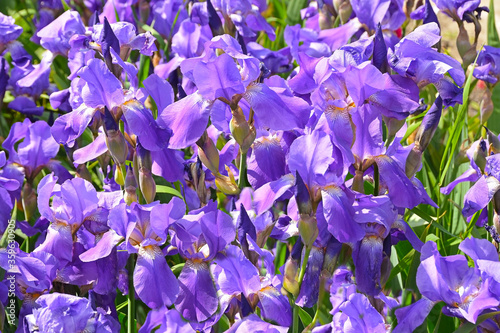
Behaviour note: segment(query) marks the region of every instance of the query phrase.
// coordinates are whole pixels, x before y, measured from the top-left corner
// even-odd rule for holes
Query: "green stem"
[[[247,158],[247,153],[243,153],[240,149],[240,166],[238,184],[238,188],[242,189],[246,186],[247,182],[247,166],[246,162]]]
[[[375,162],[374,167],[374,196],[378,196],[379,194],[379,184],[380,178],[378,166]]]
[[[135,293],[133,280],[134,262],[135,264],[136,254],[130,254],[128,262],[128,273],[129,277],[128,282],[128,293],[127,297],[128,301],[127,320],[127,333],[136,333],[135,312]]]
[[[311,251],[311,247],[310,246],[306,246],[306,248],[302,263],[300,270],[298,282],[298,289],[300,293],[301,286],[304,278],[307,265],[309,257]],[[294,301],[293,308],[293,328],[292,332],[294,333],[298,333],[298,323],[299,319],[298,314],[298,306],[297,306]]]

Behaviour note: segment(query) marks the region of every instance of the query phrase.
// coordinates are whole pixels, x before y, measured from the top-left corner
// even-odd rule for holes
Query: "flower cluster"
[[[421,7],[401,0],[290,1],[288,10],[281,1],[86,0],[82,1],[32,0],[31,9],[8,8],[0,16],[0,109],[0,311],[14,303],[16,318],[0,324],[1,332],[250,332],[412,332],[419,327],[437,331],[441,322],[485,332],[500,330],[500,234],[500,140],[495,122],[500,106],[492,100],[500,74],[500,49],[492,45],[476,50],[481,33],[480,0],[420,1]],[[458,26],[457,50],[462,60],[454,59],[440,41],[445,20],[454,20]],[[500,44],[496,30],[488,32],[488,40]],[[455,175],[468,160],[471,167],[453,181]],[[474,42],[468,38],[467,29],[474,28]],[[481,105],[470,102],[479,93]],[[15,224],[15,238],[6,230]],[[434,9],[442,11],[441,25]],[[464,182],[474,182],[467,192]],[[496,29],[492,15],[489,26]]]

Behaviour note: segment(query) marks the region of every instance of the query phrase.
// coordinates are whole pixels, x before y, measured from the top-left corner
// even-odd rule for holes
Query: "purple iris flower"
[[[477,61],[477,65],[474,69],[473,76],[481,80],[485,81],[491,84],[495,84],[497,82],[500,75],[500,49],[492,46],[485,45],[483,49],[480,52]]]
[[[456,103],[461,103],[462,93],[461,88],[465,81],[465,74],[459,62],[447,55],[439,53],[436,49],[432,48],[441,39],[439,27],[436,23],[432,22],[419,27],[402,39],[394,48],[389,50],[389,63],[393,70],[402,76],[410,78],[421,88],[430,83],[434,84],[443,100],[445,106],[453,105]],[[444,74],[448,73],[455,83],[454,85]],[[414,56],[418,53],[418,57]]]
[[[490,156],[486,157],[486,165],[484,169],[484,173],[469,190],[464,197],[464,206],[462,213],[465,217],[469,217],[478,211],[486,207],[488,203],[492,200],[494,195],[500,188],[500,175],[499,171],[500,165],[500,154],[495,154]]]
[[[251,331],[258,332],[283,333],[288,332],[288,327],[273,325],[260,319],[257,315],[253,314],[240,320],[233,325],[227,332],[234,333],[242,333]]]
[[[253,39],[257,36],[256,32],[264,30],[272,41],[275,37],[275,33],[273,28],[260,13],[265,10],[265,6],[261,7],[254,6],[253,1],[245,0],[236,2],[228,0],[215,0],[210,2],[212,2],[213,6],[222,15],[222,22],[232,22],[233,25],[240,35],[248,39]],[[226,29],[230,31],[231,27],[227,25]]]
[[[475,11],[477,9],[481,2],[480,0],[434,0],[436,6],[447,15],[454,19],[462,21],[464,18],[464,14]]]
[[[179,312],[175,309],[168,309],[163,306],[163,307],[149,311],[146,320],[139,330],[139,333],[147,333],[151,331],[159,326],[159,330],[167,332],[170,330],[181,333],[194,333],[195,331],[189,324],[189,323],[183,320]]]
[[[178,298],[175,302],[176,308],[187,320],[195,322],[202,322],[214,315],[219,305],[215,284],[208,263],[215,258],[218,252],[224,250],[235,237],[235,228],[230,216],[217,209],[215,202],[209,202],[205,207],[191,212],[172,225],[172,245],[176,247],[180,255],[187,260],[178,278],[180,290]]]
[[[15,20],[11,17],[0,13],[0,55],[4,51],[7,46],[7,43],[16,39],[20,36],[23,30],[21,27],[15,24]]]
[[[140,299],[148,306],[153,309],[172,305],[176,299],[179,292],[179,285],[167,263],[160,247],[166,240],[167,230],[172,223],[183,216],[186,207],[180,199],[175,197],[167,204],[160,204],[156,202],[142,206],[134,203],[129,207],[124,203],[119,204],[110,211],[108,221],[109,230],[105,233],[97,244],[84,253],[80,255],[80,259],[85,262],[91,262],[108,256],[119,243],[125,240],[125,250],[131,253],[138,253],[138,257],[134,272],[134,287]]]
[[[50,160],[56,156],[59,150],[59,146],[50,133],[50,128],[45,121],[38,121],[32,124],[29,119],[25,119],[23,123],[15,123],[7,138],[3,143],[2,147],[9,152],[9,162],[18,164],[24,167],[26,178],[31,182],[44,167],[48,165]],[[15,144],[23,139],[25,140],[17,146],[17,151],[15,148]]]
[[[375,31],[378,23],[381,23],[383,28],[386,29],[395,30],[400,27],[406,18],[403,9],[404,1],[398,0],[381,0],[375,1],[359,0],[351,1],[352,9],[361,23],[366,24],[370,30]]]
[[[12,69],[9,81],[9,85],[11,88],[13,93],[16,97],[13,101],[9,103],[9,107],[24,114],[41,116],[45,108],[36,105],[35,101],[44,91],[52,91],[53,89],[49,82],[49,77],[52,63],[54,56],[51,52],[47,51],[44,54],[40,63],[36,65],[31,65],[31,57],[29,57],[29,61],[27,61],[18,66],[16,66]]]
[[[37,35],[40,39],[40,44],[46,49],[56,54],[60,54],[67,57],[70,47],[70,39],[75,35],[84,35],[86,31],[85,27],[78,12],[68,10],[38,32]]]
[[[54,293],[41,296],[37,301],[38,307],[34,309],[32,318],[27,319],[30,330],[36,327],[41,331],[74,332],[89,330],[89,331],[106,332],[113,332],[120,329],[120,323],[100,308],[95,311],[92,307],[88,299],[83,298],[66,294]]]
[[[444,301],[447,305],[442,309],[445,314],[465,319],[470,322],[475,323],[479,315],[488,309],[497,307],[500,303],[497,285],[498,281],[492,268],[498,266],[498,255],[492,244],[485,240],[469,238],[461,243],[459,248],[474,260],[476,267],[469,267],[467,259],[461,255],[455,255],[443,257],[439,254],[436,244],[430,240],[423,246],[421,252],[421,263],[417,272],[417,285],[423,298],[409,307],[396,310],[396,314],[399,323],[394,332],[409,332],[421,324],[435,304],[440,301]]]
[[[0,226],[0,232],[3,234],[7,228],[8,222],[10,219],[12,209],[16,200],[20,199],[21,189],[24,178],[24,173],[22,169],[12,164],[7,164],[6,156],[4,151],[0,151],[0,156]]]

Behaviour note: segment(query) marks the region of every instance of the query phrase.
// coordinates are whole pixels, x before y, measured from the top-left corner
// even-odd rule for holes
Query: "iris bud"
[[[482,138],[473,153],[473,160],[483,173],[486,166],[487,149],[486,144],[486,143]]]
[[[296,195],[295,195],[298,208],[300,214],[311,215],[313,210],[312,208],[312,204],[309,191],[306,185],[298,172],[296,174]]]
[[[139,169],[138,174],[139,186],[144,197],[147,203],[151,203],[154,199],[156,194],[156,185],[151,172],[152,167],[152,163],[151,154],[148,150],[144,149],[138,141],[137,143],[136,152],[137,160],[137,164]]]
[[[286,261],[285,266],[283,284],[283,289],[296,297],[299,293],[299,285],[297,280],[298,276],[298,261],[294,259],[290,258]]]
[[[486,132],[487,136],[487,139],[489,143],[489,148],[488,155],[500,153],[500,141],[496,135],[487,128],[485,127]]]
[[[228,173],[229,177],[221,174],[216,174],[215,177],[215,183],[217,188],[223,193],[227,195],[234,195],[239,193],[239,189],[238,185],[235,180],[234,176],[230,169],[226,165],[226,169]]]
[[[256,131],[255,127],[247,122],[242,110],[238,106],[238,109],[231,112],[233,116],[230,122],[230,127],[231,133],[236,141],[239,144],[241,152],[246,153],[254,141],[256,137]]]
[[[197,142],[199,149],[199,157],[203,164],[210,170],[215,174],[219,172],[219,153],[212,139],[208,136],[206,130],[201,138]]]
[[[300,219],[298,223],[298,227],[302,240],[306,247],[311,247],[317,238],[319,234],[319,230],[318,230],[316,218],[313,216],[308,216],[301,213]]]
[[[137,184],[134,173],[131,168],[128,168],[125,180],[125,188],[124,199],[127,204],[127,205],[131,205],[132,202],[137,202],[138,200],[136,191],[137,185]]]
[[[407,158],[405,167],[405,171],[406,175],[408,178],[412,178],[420,168],[422,161],[422,152],[416,145],[410,152]]]
[[[104,127],[106,136],[106,141],[108,149],[111,155],[118,164],[122,165],[125,163],[128,153],[128,148],[127,143],[123,135],[120,131],[117,124],[109,110],[105,107],[104,123]]]

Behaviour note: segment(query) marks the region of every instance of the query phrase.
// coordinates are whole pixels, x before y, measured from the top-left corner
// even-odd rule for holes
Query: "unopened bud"
[[[206,130],[202,137],[196,142],[199,148],[198,153],[200,159],[205,166],[211,171],[215,174],[219,172],[219,152],[216,147],[212,139],[208,136]]]
[[[487,154],[487,151],[486,142],[482,139],[480,139],[480,141],[473,152],[473,160],[483,173],[486,166],[487,159],[486,161]]]
[[[388,130],[387,134],[389,138],[394,138],[396,134],[402,127],[406,121],[405,119],[399,120],[394,118],[390,118],[385,116],[383,116],[383,120],[386,125]]]
[[[344,24],[349,21],[350,18],[352,13],[352,7],[349,1],[344,1],[339,7],[338,13],[339,13],[342,24]]]
[[[471,45],[468,34],[463,24],[459,25],[459,33],[456,42],[457,48],[461,57],[462,57],[463,61],[464,68],[467,68],[474,60],[476,56],[476,45]]]
[[[256,131],[255,127],[247,122],[242,110],[238,106],[238,110],[232,112],[233,116],[230,122],[230,129],[233,136],[236,141],[239,144],[241,152],[246,153],[254,141],[256,137]]]
[[[297,280],[298,276],[298,261],[294,259],[290,258],[286,261],[285,266],[283,284],[283,289],[290,293],[295,297],[299,294],[300,288],[299,290],[299,285]]]
[[[198,156],[197,162],[190,165],[190,173],[193,183],[196,192],[202,204],[206,204],[207,200],[207,196],[208,192],[205,183],[205,173],[203,170],[201,162]]]
[[[500,141],[498,137],[499,136],[497,136],[487,128],[485,126],[485,128],[487,135],[487,139],[489,143],[489,146],[488,155],[500,153]]]
[[[298,223],[298,227],[301,238],[306,247],[311,247],[316,240],[318,236],[319,232],[317,225],[316,216],[309,216],[301,214],[300,219]]]
[[[122,169],[120,165],[115,165],[115,172],[114,176],[115,182],[121,186],[123,186],[125,182],[125,176],[123,173]]]
[[[226,169],[228,173],[229,177],[221,174],[216,174],[215,177],[215,183],[217,188],[223,193],[227,195],[234,195],[238,194],[240,190],[239,189],[238,185],[235,180],[235,178],[231,170],[226,165]]]
[[[416,135],[415,140],[416,145],[418,145],[420,150],[423,152],[429,144],[438,126],[441,116],[443,104],[442,103],[442,99],[439,95],[427,113],[424,117]]]
[[[480,123],[483,124],[489,119],[492,114],[494,110],[494,108],[491,91],[489,89],[485,89],[480,103]]]
[[[405,173],[410,180],[416,173],[420,168],[422,163],[422,152],[416,144],[410,152],[407,158],[405,168]]]
[[[307,215],[312,215],[312,204],[309,191],[306,185],[298,172],[296,172],[296,194],[295,196],[298,208],[300,214]]]
[[[31,183],[26,182],[23,187],[22,192],[22,202],[26,220],[29,221],[32,216],[34,216],[34,215],[37,210],[37,197],[33,188],[30,184]]]
[[[137,185],[136,179],[134,173],[131,168],[128,168],[125,180],[125,185],[124,199],[128,206],[129,205],[133,202],[137,202],[138,200],[136,191]]]
[[[122,165],[125,163],[128,153],[128,148],[127,143],[123,135],[120,131],[116,122],[107,107],[105,107],[104,124],[105,133],[106,137],[106,141],[108,149],[111,155],[118,164]]]
[[[153,202],[156,194],[156,185],[152,175],[151,171],[146,169],[147,168],[140,168],[139,171],[139,183],[140,189],[147,203],[149,203]]]

